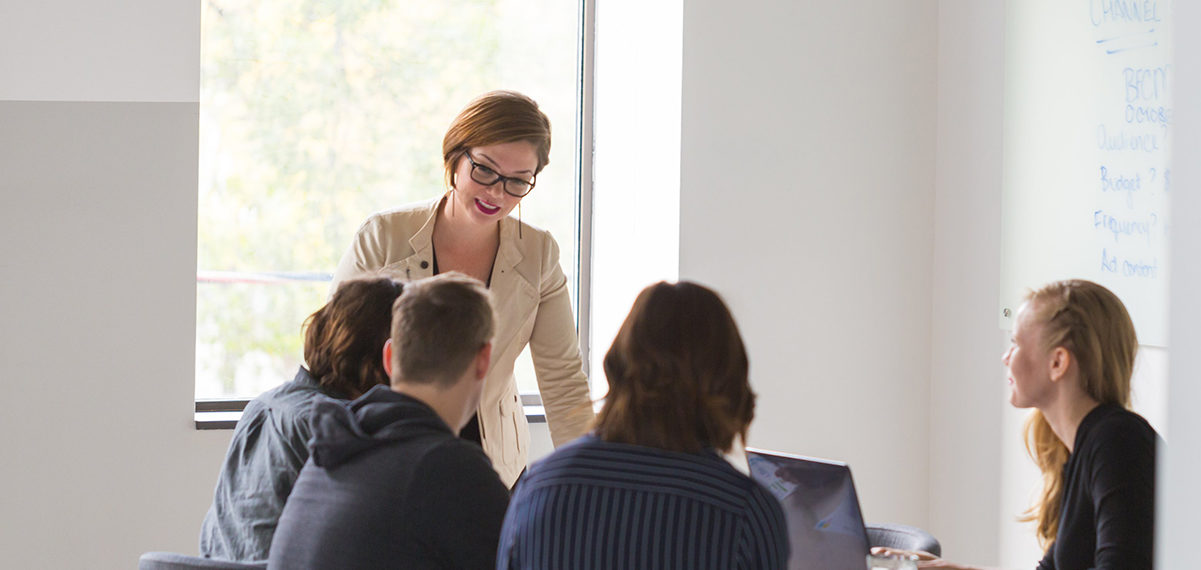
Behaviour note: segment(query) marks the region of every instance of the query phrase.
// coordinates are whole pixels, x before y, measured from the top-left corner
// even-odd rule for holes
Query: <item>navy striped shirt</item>
[[[682,570],[785,569],[789,551],[786,523],[780,505],[768,491],[737,470],[712,450],[694,454],[603,441],[589,434],[533,465],[518,485],[505,518],[498,553],[497,569],[557,570],[562,569],[678,569]]]

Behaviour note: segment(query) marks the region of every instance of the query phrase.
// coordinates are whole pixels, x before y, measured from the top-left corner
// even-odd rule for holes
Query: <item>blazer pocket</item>
[[[502,462],[509,464],[517,460],[520,455],[518,418],[517,414],[523,413],[519,395],[515,393],[511,393],[501,398],[499,405],[500,409],[502,436]]]

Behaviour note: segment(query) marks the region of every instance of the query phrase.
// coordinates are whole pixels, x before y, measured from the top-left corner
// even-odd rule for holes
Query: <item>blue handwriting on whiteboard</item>
[[[1157,41],[1153,41],[1117,48],[1108,49],[1104,52],[1108,55],[1111,55],[1134,50],[1157,47],[1159,45]]]
[[[1090,19],[1095,28],[1107,23],[1135,23],[1160,22],[1157,0],[1090,0],[1089,5]]]
[[[1120,272],[1123,276],[1156,279],[1158,276],[1158,259],[1153,257],[1150,263],[1141,259],[1134,261],[1126,259],[1119,260],[1117,255],[1112,254],[1103,248],[1101,255],[1101,268],[1102,272],[1112,273],[1116,274]]]
[[[1125,111],[1125,119],[1128,124],[1142,124],[1147,123],[1152,124],[1167,125],[1171,123],[1172,119],[1172,109],[1164,106],[1153,106],[1135,105],[1127,104]]]
[[[1149,153],[1157,152],[1160,148],[1158,135],[1154,133],[1142,133],[1138,134],[1128,133],[1124,130],[1120,130],[1116,133],[1109,133],[1104,125],[1098,125],[1098,146],[1101,150],[1118,151],[1141,151]]]
[[[1155,28],[1151,28],[1145,31],[1103,38],[1095,41],[1098,45],[1106,48],[1105,54],[1110,55],[1127,51],[1158,46],[1158,41],[1154,38]]]
[[[1123,175],[1111,176],[1106,166],[1100,166],[1100,172],[1101,192],[1126,192],[1127,208],[1133,208],[1133,193],[1139,190],[1142,182],[1141,175],[1136,173],[1133,177]]]
[[[1168,93],[1168,66],[1162,66],[1151,68],[1136,68],[1126,67],[1123,71],[1123,79],[1125,90],[1125,101],[1130,104],[1139,101],[1158,101]]]
[[[1115,243],[1120,242],[1120,236],[1144,236],[1150,244],[1152,228],[1158,224],[1158,216],[1154,213],[1150,213],[1146,219],[1123,218],[1107,213],[1103,210],[1094,210],[1094,228],[1106,231],[1113,234]]]

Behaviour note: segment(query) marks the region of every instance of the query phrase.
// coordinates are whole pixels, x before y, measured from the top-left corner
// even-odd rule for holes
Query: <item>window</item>
[[[523,202],[523,219],[550,230],[558,240],[574,299],[578,253],[576,169],[579,158],[579,6],[560,0],[448,0],[436,2],[369,0],[206,0],[202,12],[199,215],[197,301],[196,399],[248,399],[292,377],[302,358],[301,322],[324,303],[331,273],[358,226],[372,212],[442,194],[441,139],[451,119],[475,95],[496,88],[516,89],[535,98],[551,119],[554,136],[550,166],[539,176],[537,189]],[[522,392],[537,391],[532,369],[519,365],[517,373]]]
[[[660,0],[649,3],[617,0],[596,5],[595,120],[595,157],[593,173],[591,248],[592,293],[590,297],[591,385],[594,400],[607,394],[607,382],[603,374],[603,358],[641,289],[657,281],[678,279],[679,268],[680,170],[683,0]]]

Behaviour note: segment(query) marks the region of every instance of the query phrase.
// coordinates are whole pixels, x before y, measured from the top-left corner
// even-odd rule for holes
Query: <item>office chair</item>
[[[941,556],[941,546],[938,540],[923,529],[914,526],[888,523],[866,524],[866,527],[870,547],[880,546],[912,551],[924,551],[937,556]]]
[[[212,559],[167,552],[147,552],[140,556],[138,570],[234,570],[263,569],[267,568],[267,561],[247,562],[241,562],[226,560]]]

